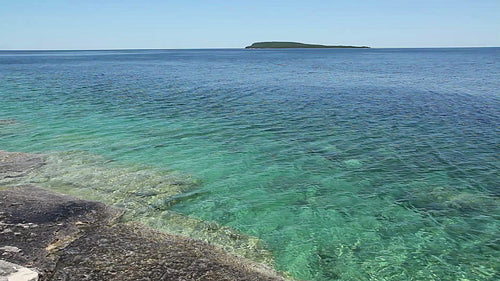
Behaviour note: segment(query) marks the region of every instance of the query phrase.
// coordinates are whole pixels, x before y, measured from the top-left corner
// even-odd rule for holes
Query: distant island
[[[255,49],[276,48],[369,48],[371,47],[363,46],[347,46],[341,45],[333,46],[314,44],[309,44],[294,42],[258,42],[244,48],[249,49]]]

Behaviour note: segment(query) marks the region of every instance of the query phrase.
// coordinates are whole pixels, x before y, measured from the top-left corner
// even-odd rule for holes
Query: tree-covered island
[[[255,49],[276,48],[369,48],[371,47],[365,46],[349,46],[339,45],[333,46],[314,44],[309,44],[294,42],[258,42],[244,48],[249,49]]]

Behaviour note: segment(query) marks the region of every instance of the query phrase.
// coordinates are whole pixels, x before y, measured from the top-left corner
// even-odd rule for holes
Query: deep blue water
[[[499,239],[500,151],[500,48],[439,49],[151,50],[93,51],[0,51],[0,150],[45,153],[49,160],[43,171],[36,175],[3,184],[33,182],[62,191],[115,204],[128,209],[128,219],[139,220],[161,229],[205,239],[253,259],[274,264],[277,269],[304,280],[497,280],[500,267]]]

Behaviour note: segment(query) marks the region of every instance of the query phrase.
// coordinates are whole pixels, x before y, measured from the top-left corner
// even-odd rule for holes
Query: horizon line
[[[0,49],[0,51],[115,51],[138,50],[245,50],[245,47],[201,47],[199,48],[108,48],[86,49]],[[369,48],[364,49],[434,49],[473,48],[500,48],[500,46],[450,46],[428,47],[372,47],[368,46]],[[270,49],[312,49],[310,48],[269,48]],[[316,49],[336,49],[334,48],[313,48]],[[266,47],[261,50],[269,50]]]

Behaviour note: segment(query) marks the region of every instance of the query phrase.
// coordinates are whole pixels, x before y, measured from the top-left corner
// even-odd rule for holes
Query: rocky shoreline
[[[278,280],[284,280],[271,269],[243,258],[235,256],[205,242],[181,236],[162,233],[138,223],[124,223],[119,220],[124,211],[99,202],[84,200],[61,194],[33,185],[10,186],[0,186],[0,261],[0,280],[11,280],[6,277],[13,274],[12,264],[25,267],[38,275],[39,280]],[[0,180],[19,177],[31,172],[43,165],[43,158],[33,154],[4,152],[0,150]],[[15,280],[36,280],[30,274]],[[18,272],[25,269],[19,267]]]

